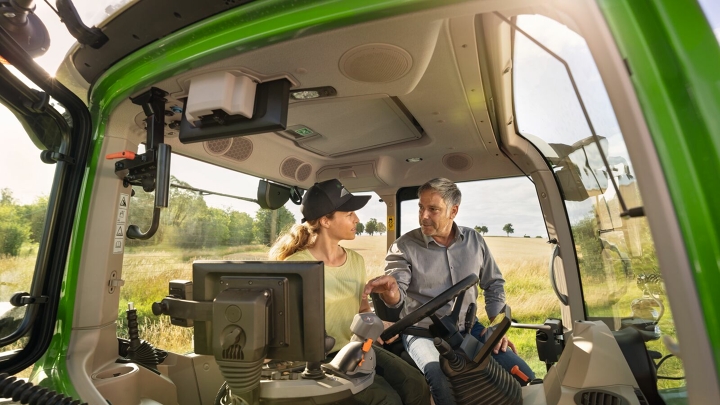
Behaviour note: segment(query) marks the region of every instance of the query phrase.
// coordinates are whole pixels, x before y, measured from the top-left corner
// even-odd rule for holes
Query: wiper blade
[[[254,203],[259,204],[258,200],[245,197],[243,197],[227,194],[206,190],[196,188],[192,187],[175,184],[170,184],[171,187],[193,191],[200,193],[202,195],[214,195],[226,197]]]

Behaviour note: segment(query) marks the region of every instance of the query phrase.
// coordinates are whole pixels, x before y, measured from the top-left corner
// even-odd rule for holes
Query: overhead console
[[[289,110],[287,130],[276,132],[281,136],[291,140],[301,148],[322,156],[336,157],[417,140],[423,136],[423,129],[409,112],[397,98],[384,95],[379,97],[366,97],[343,99],[321,99],[292,103]]]

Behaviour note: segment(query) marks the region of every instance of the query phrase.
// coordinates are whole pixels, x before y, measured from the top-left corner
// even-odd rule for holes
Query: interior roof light
[[[319,98],[324,97],[337,96],[337,91],[333,87],[329,86],[320,87],[294,90],[290,92],[291,99],[296,100],[306,100]]]

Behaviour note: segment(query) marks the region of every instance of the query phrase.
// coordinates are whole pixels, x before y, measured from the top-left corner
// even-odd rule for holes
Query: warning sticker
[[[116,224],[113,229],[114,233],[113,246],[113,254],[122,254],[124,249],[125,237],[125,226],[127,219],[130,194],[121,193],[118,203],[118,207],[116,219]]]
[[[120,197],[119,204],[119,208],[127,208],[128,206],[128,201],[129,195],[127,194],[121,194]]]
[[[121,253],[123,252],[124,244],[124,239],[123,239],[117,238],[119,239],[114,239],[113,249],[113,253],[116,254]]]
[[[118,224],[122,224],[126,223],[127,211],[127,209],[122,209],[122,208],[118,210],[117,222]]]
[[[395,229],[395,220],[394,216],[388,216],[387,219],[387,230],[390,231],[394,231]]]

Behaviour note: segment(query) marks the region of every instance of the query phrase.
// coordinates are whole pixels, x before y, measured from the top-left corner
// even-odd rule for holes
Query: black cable
[[[663,363],[668,359],[675,356],[674,354],[669,354],[665,356],[656,364],[656,370],[658,370]],[[658,380],[659,379],[672,380],[684,380],[686,376],[678,377],[674,377],[657,375]]]
[[[674,354],[669,354],[665,356],[656,364],[656,369],[659,369],[662,364],[668,359],[671,357],[674,357]]]
[[[53,11],[59,18],[62,18],[55,7],[52,6],[48,0],[44,0],[44,1]]]

